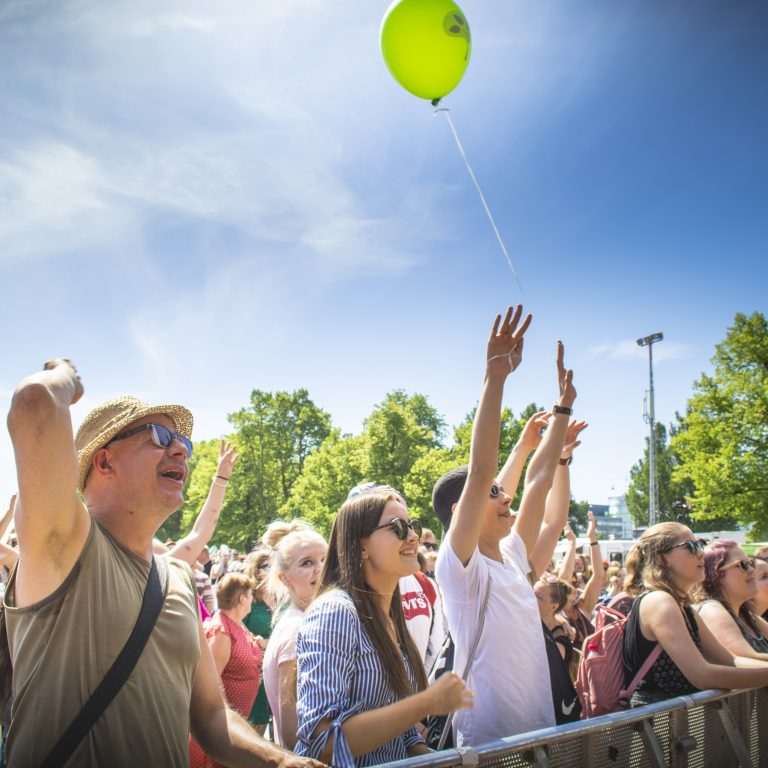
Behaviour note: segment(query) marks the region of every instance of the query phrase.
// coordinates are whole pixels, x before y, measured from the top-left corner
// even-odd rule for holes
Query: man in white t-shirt
[[[500,435],[500,414],[504,382],[522,361],[523,337],[531,319],[529,314],[521,324],[522,306],[513,313],[510,307],[504,319],[497,317],[488,343],[485,379],[473,427],[469,464],[445,475],[435,485],[432,504],[446,531],[437,561],[437,579],[441,587],[449,626],[456,648],[454,671],[462,675],[470,647],[477,634],[482,600],[490,578],[490,590],[483,631],[466,683],[475,693],[474,708],[458,712],[453,724],[455,746],[478,745],[519,733],[555,725],[545,646],[535,596],[528,578],[529,559],[543,530],[545,506],[561,453],[576,392],[572,384],[572,372],[564,369],[562,344],[558,342],[557,361],[559,396],[544,436],[529,465],[520,511],[514,519],[510,509],[511,497],[495,479]],[[511,456],[499,478],[511,478],[509,489],[513,493],[523,465],[511,471],[510,467],[516,460]]]

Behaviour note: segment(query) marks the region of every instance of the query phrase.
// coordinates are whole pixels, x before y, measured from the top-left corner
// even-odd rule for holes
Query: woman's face
[[[756,611],[760,616],[768,610],[768,563],[760,559],[757,559],[754,573],[756,589],[754,600]]]
[[[237,606],[237,610],[240,620],[244,618],[250,613],[253,601],[252,591],[249,589],[240,594]]]
[[[585,563],[584,559],[581,555],[577,555],[574,560],[574,572],[577,574],[583,574],[585,567]]]
[[[420,540],[413,529],[408,526],[405,540],[399,540],[393,527],[387,524],[398,518],[410,524],[410,517],[404,502],[389,499],[384,508],[376,527],[382,526],[361,541],[361,556],[365,576],[369,583],[382,576],[395,581],[400,578],[415,573],[419,568],[417,555]]]
[[[308,606],[315,596],[319,578],[327,552],[327,546],[323,543],[313,539],[296,544],[292,552],[292,562],[285,572],[279,574],[279,578],[288,589],[294,604],[303,610]]]
[[[693,534],[687,527],[682,527],[680,535],[669,550],[660,556],[666,563],[670,575],[676,586],[684,592],[688,592],[693,586],[701,582],[704,577],[704,565],[703,550],[699,549],[695,554],[690,551],[688,542],[698,543]]]
[[[722,579],[722,586],[723,596],[727,602],[739,606],[747,600],[753,599],[756,594],[756,582],[754,569],[748,566],[746,571],[741,568],[741,562],[751,563],[741,547],[737,546],[729,550],[725,560],[720,568],[720,575]]]

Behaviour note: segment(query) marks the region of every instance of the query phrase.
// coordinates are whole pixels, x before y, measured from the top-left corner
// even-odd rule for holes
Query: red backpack
[[[626,708],[632,695],[663,650],[658,642],[629,685],[625,689],[624,682],[623,650],[625,629],[628,618],[618,613],[619,617],[611,624],[606,624],[585,639],[577,676],[575,687],[582,706],[582,718],[591,717],[612,713]]]

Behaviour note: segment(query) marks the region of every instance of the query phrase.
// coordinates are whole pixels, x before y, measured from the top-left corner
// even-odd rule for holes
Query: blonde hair
[[[293,600],[290,591],[280,578],[280,575],[286,573],[295,560],[295,551],[299,545],[312,542],[327,547],[326,539],[309,524],[297,518],[289,522],[277,521],[270,524],[262,537],[262,542],[272,549],[272,560],[268,580],[268,586],[276,601],[276,607],[273,617],[274,624]]]
[[[272,551],[261,544],[260,548],[255,549],[247,555],[244,568],[244,573],[251,578],[254,584],[253,592],[254,600],[263,602],[264,590],[268,587],[269,574],[272,558]]]
[[[669,553],[687,529],[684,525],[672,522],[665,522],[652,526],[646,530],[628,553],[625,564],[627,574],[624,583],[625,591],[634,597],[645,591],[659,590],[667,592],[683,605],[689,604],[688,595],[676,586],[662,555]]]

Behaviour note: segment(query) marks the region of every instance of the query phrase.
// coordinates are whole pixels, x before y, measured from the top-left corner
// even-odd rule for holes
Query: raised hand
[[[502,322],[501,315],[497,315],[489,339],[487,347],[487,363],[490,369],[499,370],[507,375],[518,367],[522,360],[524,334],[532,321],[532,317],[529,313],[520,324],[523,309],[521,304],[514,309],[509,306]]]
[[[221,439],[220,452],[217,469],[217,476],[227,479],[231,477],[235,465],[239,458],[236,447],[234,444],[227,440]]]
[[[558,405],[570,408],[575,400],[577,394],[572,382],[573,372],[571,369],[565,369],[564,362],[564,347],[562,341],[558,341],[557,346],[557,367],[559,391]]]
[[[545,411],[540,411],[535,413],[529,418],[524,427],[518,442],[521,447],[526,449],[530,453],[536,450],[542,439],[542,430],[546,430],[552,413]]]
[[[56,358],[48,361],[44,364],[43,371],[52,371],[60,367],[69,370],[65,371],[70,374],[74,390],[72,395],[71,404],[75,404],[82,396],[84,392],[84,388],[80,377],[72,361],[66,358]]]
[[[597,541],[597,526],[594,514],[591,510],[588,513],[588,528],[587,533],[590,541]]]
[[[566,539],[570,542],[576,542],[576,536],[573,530],[570,525],[571,524],[567,522],[563,530],[563,533]]]
[[[567,459],[571,457],[574,449],[580,445],[581,441],[577,439],[578,435],[586,428],[588,427],[588,423],[584,421],[574,421],[576,420],[570,422],[566,435],[563,448],[561,452],[561,459]]]

